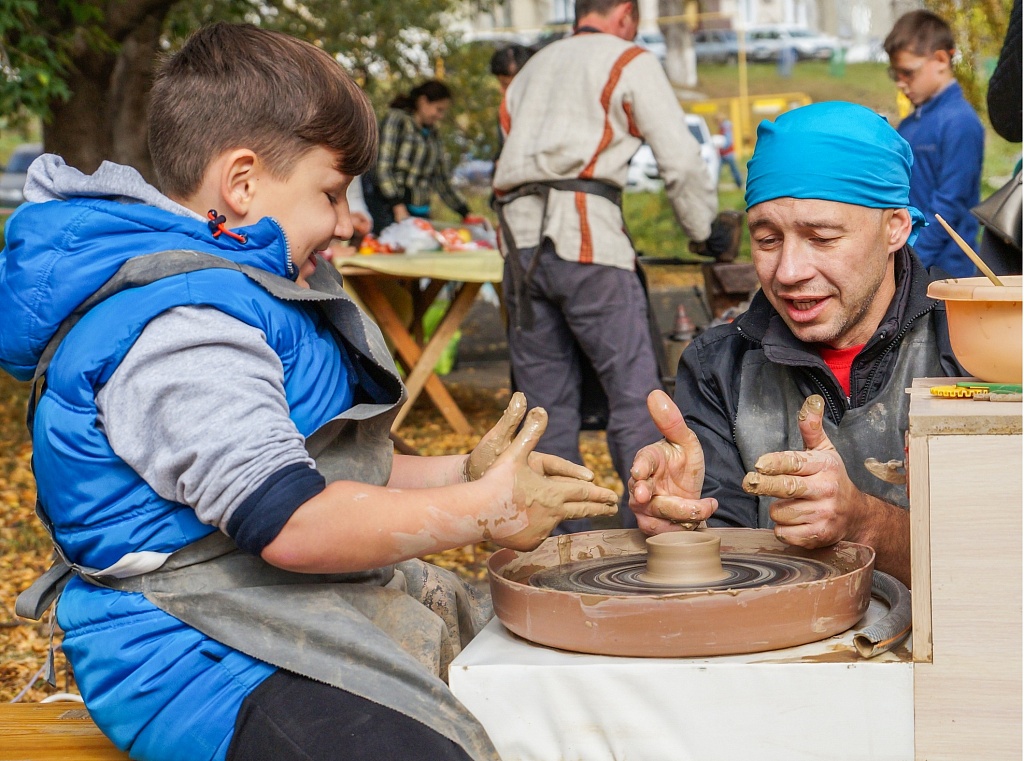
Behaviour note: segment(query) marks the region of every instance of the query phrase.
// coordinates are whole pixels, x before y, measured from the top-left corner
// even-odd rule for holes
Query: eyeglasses
[[[913,68],[895,68],[891,66],[887,70],[889,78],[895,82],[905,82],[909,84],[913,81],[926,62],[925,61]]]

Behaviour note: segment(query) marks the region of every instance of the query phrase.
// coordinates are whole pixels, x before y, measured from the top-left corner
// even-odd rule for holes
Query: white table
[[[760,654],[688,659],[656,659],[613,657],[571,653],[532,644],[508,632],[495,618],[452,663],[448,677],[452,691],[482,723],[505,761],[909,761],[913,758],[913,667],[908,644],[868,662],[858,657],[851,641],[856,629],[884,615],[885,605],[874,600],[859,627],[821,642]]]

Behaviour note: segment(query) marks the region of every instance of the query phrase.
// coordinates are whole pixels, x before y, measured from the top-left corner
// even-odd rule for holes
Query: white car
[[[645,142],[632,157],[627,173],[627,190],[652,191],[661,188],[663,183],[659,176],[659,172],[653,152]],[[700,146],[701,157],[704,162],[713,187],[718,188],[721,159],[718,149],[705,119],[699,115],[686,114],[686,120],[689,130]]]
[[[746,54],[749,61],[777,61],[786,49],[794,51],[797,60],[829,60],[841,47],[841,43],[834,37],[803,27],[778,24],[748,28],[747,33]]]

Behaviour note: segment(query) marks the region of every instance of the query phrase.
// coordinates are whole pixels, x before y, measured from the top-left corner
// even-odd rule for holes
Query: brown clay
[[[671,584],[690,585],[705,584],[726,578],[729,574],[723,569],[720,554],[720,537],[702,531],[668,532],[647,538],[647,571],[639,576],[644,581],[656,584]]]
[[[638,530],[595,531],[551,537],[530,553],[518,553],[504,548],[491,556],[488,565],[495,614],[508,629],[527,640],[565,650],[608,655],[663,657],[698,657],[767,651],[825,639],[852,627],[868,608],[875,552],[868,546],[845,542],[812,551],[785,545],[768,530],[740,529],[707,529],[719,537],[723,556],[733,553],[774,558],[806,558],[829,565],[834,571],[828,578],[741,589],[729,587],[725,581],[705,588],[624,594],[584,593],[532,586],[530,578],[546,571],[556,572],[567,563],[593,559],[643,557],[646,549],[645,536]]]

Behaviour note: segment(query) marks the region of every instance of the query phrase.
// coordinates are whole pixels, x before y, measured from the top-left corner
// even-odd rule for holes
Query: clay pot
[[[720,537],[703,531],[668,532],[647,538],[647,571],[640,577],[645,581],[656,584],[676,584],[691,585],[706,584],[726,578],[729,574],[723,569],[720,554]]]

